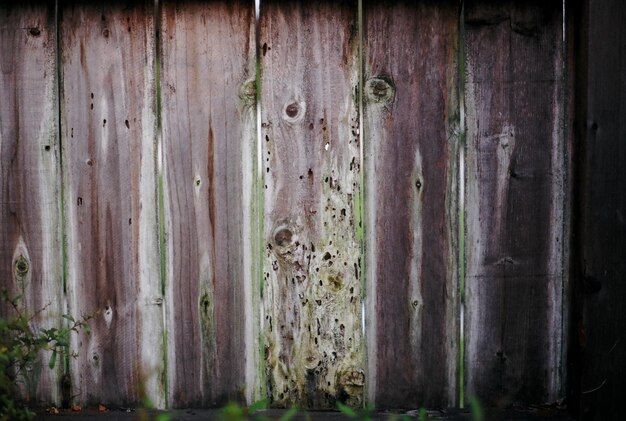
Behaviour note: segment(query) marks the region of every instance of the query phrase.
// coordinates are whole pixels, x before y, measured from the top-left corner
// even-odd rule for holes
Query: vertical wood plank
[[[260,27],[262,157],[264,181],[264,343],[267,386],[273,405],[306,407],[319,409],[335,407],[336,399],[358,406],[362,401],[364,382],[364,348],[361,323],[360,222],[359,218],[360,182],[359,119],[358,115],[357,14],[356,2],[347,1],[318,3],[266,1],[262,5]]]
[[[62,71],[62,119],[64,190],[69,302],[70,313],[81,315],[100,311],[92,322],[93,334],[80,336],[74,343],[79,357],[71,362],[73,391],[77,401],[86,404],[132,405],[147,397],[157,406],[164,406],[162,301],[157,214],[155,80],[153,3],[147,1],[128,4],[114,2],[78,3],[66,2],[61,5],[60,32]]]
[[[230,399],[249,400],[254,396],[259,378],[254,370],[258,362],[253,324],[259,297],[253,298],[254,283],[258,283],[258,263],[259,245],[254,239],[254,228],[259,220],[254,208],[256,140],[254,10],[253,3],[248,1],[226,2],[164,2],[161,16],[162,46],[163,145],[164,149],[163,173],[166,231],[168,362],[170,403],[174,406],[202,406],[222,404]]]
[[[366,234],[368,298],[368,396],[379,408],[453,406],[456,400],[459,339],[458,326],[457,221],[459,118],[458,87],[458,2],[368,2],[364,6],[364,139],[366,174]]]
[[[562,1],[520,2],[467,1],[465,20],[467,133],[466,246],[467,275],[466,286],[467,323],[465,332],[468,394],[475,394],[487,403],[507,404],[514,401],[537,402],[555,401],[560,395],[563,345],[562,289],[564,285],[563,265],[565,168],[563,130],[564,119],[562,45]]]
[[[580,419],[591,420],[620,419],[623,411],[621,403],[626,389],[626,343],[623,332],[626,321],[624,309],[626,262],[626,151],[626,33],[623,26],[626,21],[626,3],[614,0],[590,0],[584,2],[588,13],[588,38],[579,50],[581,56],[580,78],[588,83],[578,92],[584,99],[584,107],[578,117],[581,140],[582,204],[580,241],[582,278],[578,287],[582,295],[582,317],[576,320],[576,338],[582,352],[580,388]]]
[[[17,4],[0,4],[0,119],[0,288],[6,288],[10,297],[22,296],[20,302],[27,314],[32,315],[45,308],[33,321],[33,327],[58,327],[61,323],[63,292],[60,216],[60,177],[57,106],[56,45],[54,8],[43,3],[23,2]],[[22,386],[22,397],[34,405],[60,402],[58,386],[60,369],[49,370],[47,359],[37,363],[27,375]],[[8,303],[1,301],[0,306],[0,317],[14,315]]]

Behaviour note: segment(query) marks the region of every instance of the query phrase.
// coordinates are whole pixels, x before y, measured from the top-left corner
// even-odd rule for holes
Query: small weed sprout
[[[0,318],[0,421],[9,420],[30,420],[34,415],[23,402],[18,399],[18,384],[25,379],[25,372],[37,362],[42,357],[42,353],[49,353],[48,362],[48,367],[53,370],[58,360],[59,355],[64,356],[76,357],[77,353],[70,353],[69,349],[71,332],[77,333],[81,330],[90,333],[88,321],[96,315],[85,316],[78,320],[67,314],[61,316],[66,322],[64,327],[58,327],[34,329],[34,323],[37,318],[48,306],[44,307],[31,315],[20,305],[21,296],[10,297],[6,289],[2,289],[0,299],[2,303],[7,304],[12,314],[4,318]]]

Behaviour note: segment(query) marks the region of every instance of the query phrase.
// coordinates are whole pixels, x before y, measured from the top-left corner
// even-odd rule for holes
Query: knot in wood
[[[32,27],[34,28],[30,28],[29,32],[31,36],[37,37],[41,35],[41,32],[39,28],[37,27]]]
[[[275,244],[281,247],[285,247],[289,246],[292,242],[293,235],[292,231],[287,228],[283,228],[278,230],[275,234],[274,238]]]
[[[240,89],[239,95],[246,105],[253,105],[256,101],[256,95],[257,93],[256,82],[253,78],[243,83]]]
[[[299,122],[303,117],[306,111],[306,104],[304,101],[300,101],[296,99],[292,99],[286,103],[283,109],[283,119],[290,124],[294,124]]]
[[[23,277],[28,273],[29,269],[29,264],[27,260],[27,259],[20,255],[16,260],[15,263],[15,270],[16,276],[21,277]]]
[[[344,386],[363,387],[365,383],[365,378],[364,374],[361,370],[353,369],[342,372],[339,377],[339,381],[340,385]]]
[[[365,87],[365,93],[370,102],[381,103],[388,103],[392,101],[394,97],[395,93],[395,88],[392,81],[386,78],[382,77],[375,77],[368,80]]]

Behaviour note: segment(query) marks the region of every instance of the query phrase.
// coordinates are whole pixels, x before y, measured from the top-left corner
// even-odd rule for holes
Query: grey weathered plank
[[[71,314],[82,315],[100,311],[92,322],[93,334],[78,336],[73,345],[79,356],[70,362],[73,390],[77,401],[86,404],[133,404],[147,397],[157,406],[164,406],[162,300],[157,216],[156,145],[156,100],[153,5],[151,1],[128,4],[103,2],[91,3],[62,3],[60,11],[60,55],[62,62],[61,120],[63,148],[64,210],[66,233],[68,307]]]
[[[6,288],[11,298],[22,294],[21,307],[30,316],[45,308],[33,322],[34,328],[60,326],[63,307],[63,293],[60,216],[60,175],[57,113],[56,45],[54,8],[41,3],[23,2],[19,4],[0,4],[0,119],[0,288]],[[53,371],[47,367],[48,360],[43,360],[27,375],[22,388],[23,397],[34,404],[59,402],[59,366]],[[15,314],[3,300],[0,304],[0,317]]]
[[[565,168],[563,123],[564,119],[562,49],[562,1],[520,2],[466,1],[465,19],[467,135],[466,210],[466,338],[467,391],[490,403],[555,401],[561,391],[563,342],[562,290],[564,283],[563,269]]]
[[[319,408],[335,407],[335,400],[342,400],[356,406],[362,402],[364,379],[364,346],[361,328],[361,255],[358,231],[361,227],[359,217],[360,173],[357,47],[357,2],[323,2],[313,5],[296,2],[267,1],[262,4],[260,27],[262,158],[264,181],[264,330],[265,364],[268,393],[274,405]]]
[[[577,244],[581,251],[579,264],[582,277],[577,286],[581,294],[582,312],[577,315],[574,338],[581,350],[580,383],[580,419],[593,420],[620,419],[623,412],[622,400],[626,389],[626,341],[624,335],[626,316],[624,309],[626,262],[626,107],[626,32],[624,26],[626,19],[626,3],[615,0],[590,0],[584,2],[588,20],[582,30],[587,36],[579,46],[578,75],[584,85],[579,89],[581,107],[577,116],[580,139],[581,188],[580,192],[581,214],[580,234]],[[574,31],[582,31],[578,25]]]
[[[459,329],[457,222],[459,119],[458,86],[458,2],[370,2],[364,4],[364,139],[366,184],[365,199],[367,291],[368,379],[368,397],[379,408],[452,406],[456,402]]]
[[[227,399],[250,400],[257,392],[260,377],[256,375],[260,347],[254,328],[260,297],[252,298],[260,277],[257,272],[259,245],[254,240],[258,222],[253,193],[257,186],[253,176],[256,160],[256,141],[254,4],[248,1],[229,2],[225,1],[201,2],[164,2],[161,15],[162,41],[162,93],[164,206],[166,241],[166,281],[168,344],[169,399],[173,406],[205,406],[225,403]]]

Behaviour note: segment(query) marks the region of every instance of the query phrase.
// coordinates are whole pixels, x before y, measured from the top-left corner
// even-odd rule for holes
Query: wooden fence
[[[572,136],[571,62],[562,1],[342,1],[313,3],[262,0],[258,22],[252,1],[164,1],[126,2],[23,2],[0,5],[0,283],[14,294],[24,291],[24,305],[32,312],[46,306],[37,324],[62,324],[61,314],[96,314],[90,334],[74,335],[71,349],[78,353],[52,371],[43,363],[32,368],[22,392],[34,402],[72,400],[84,404],[131,405],[146,396],[158,407],[213,406],[234,398],[250,402],[268,395],[274,405],[332,409],[337,399],[358,406],[367,401],[381,408],[443,407],[460,405],[473,393],[487,403],[552,402],[566,395],[566,345],[568,341]]]

